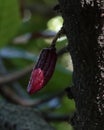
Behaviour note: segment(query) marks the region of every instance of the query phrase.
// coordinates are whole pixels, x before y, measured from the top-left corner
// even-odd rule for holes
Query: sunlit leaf
[[[56,31],[56,32],[59,31],[62,26],[63,21],[62,17],[58,16],[55,17],[49,20],[47,24],[48,28],[48,29]]]

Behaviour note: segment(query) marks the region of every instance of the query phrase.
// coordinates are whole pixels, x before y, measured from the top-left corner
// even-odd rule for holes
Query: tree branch
[[[58,114],[60,115],[54,114],[50,114],[42,113],[43,116],[46,121],[51,122],[51,121],[54,122],[52,121],[56,122],[65,121],[70,123],[70,119],[69,115],[62,115]]]
[[[0,77],[0,85],[6,84],[14,81],[18,79],[19,79],[27,74],[32,71],[33,65],[31,65],[22,70],[15,72],[11,74],[10,74]]]
[[[31,99],[27,99],[20,96],[10,88],[8,86],[4,86],[0,88],[0,93],[1,93],[3,97],[5,97],[6,100],[12,103],[17,104],[24,106],[32,107],[32,106],[36,107],[34,106],[38,106],[53,99],[54,98],[63,96],[65,94],[64,90],[63,92],[59,92],[50,96],[49,96],[45,98],[35,100]]]
[[[68,47],[66,46],[64,47],[57,52],[58,57],[64,54],[64,53],[68,53]]]

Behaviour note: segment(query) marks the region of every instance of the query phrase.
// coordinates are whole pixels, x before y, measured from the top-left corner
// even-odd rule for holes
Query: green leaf
[[[56,129],[57,130],[73,130],[72,126],[67,122],[63,122],[59,123],[54,123],[53,125]]]
[[[75,110],[75,104],[74,100],[67,99],[69,98],[66,96],[64,96],[61,101],[61,103],[60,107],[59,107],[54,111],[57,113],[66,114],[70,114],[74,112]]]
[[[6,45],[9,40],[15,35],[19,27],[20,23],[19,9],[17,0],[0,0],[0,47]]]

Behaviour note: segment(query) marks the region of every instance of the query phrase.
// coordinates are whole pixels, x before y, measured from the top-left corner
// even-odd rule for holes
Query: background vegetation
[[[63,21],[59,13],[54,11],[53,7],[57,4],[56,0],[18,0],[20,1],[14,0],[0,0],[0,76],[0,83],[1,87],[0,90],[1,94],[1,98],[5,99],[10,102],[26,106],[32,106],[42,112],[45,119],[58,130],[72,130],[72,128],[69,124],[69,115],[72,115],[75,109],[74,101],[69,99],[64,91],[66,87],[71,86],[72,68],[69,52],[59,56],[54,74],[52,78],[46,86],[45,88],[33,95],[28,95],[26,91],[29,80],[30,75],[33,65],[36,61],[41,50],[42,49],[49,46],[51,42],[57,31],[61,28]],[[67,45],[67,41],[66,37],[61,37],[57,43],[57,51],[58,51]]]

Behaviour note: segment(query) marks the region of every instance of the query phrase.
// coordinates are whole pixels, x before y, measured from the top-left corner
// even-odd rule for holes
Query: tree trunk
[[[76,113],[73,117],[72,122],[72,124],[75,130],[104,130],[104,0],[59,0],[60,8],[61,8],[62,16],[64,20],[64,26],[66,34],[69,44],[68,43],[68,48],[72,58],[73,66],[74,69],[73,74],[73,84],[72,91],[74,98],[76,106]]]

